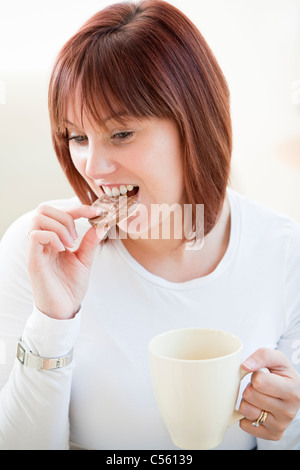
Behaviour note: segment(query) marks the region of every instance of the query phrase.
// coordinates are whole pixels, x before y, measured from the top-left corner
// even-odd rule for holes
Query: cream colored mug
[[[188,328],[169,331],[153,338],[149,344],[150,366],[153,388],[158,407],[173,442],[179,448],[190,450],[205,450],[217,447],[222,441],[227,427],[244,417],[235,408],[241,380],[248,372],[241,368],[243,343],[239,338],[230,333],[221,330],[198,328]]]

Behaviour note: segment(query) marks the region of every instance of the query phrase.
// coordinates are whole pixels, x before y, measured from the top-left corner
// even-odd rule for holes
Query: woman
[[[1,334],[6,347],[6,364],[1,367],[0,436],[1,448],[64,449],[71,445],[91,449],[174,449],[154,402],[149,375],[147,345],[153,336],[165,330],[191,326],[214,327],[231,331],[244,341],[244,368],[254,372],[248,385],[243,384],[240,412],[246,417],[227,431],[221,449],[294,449],[300,446],[298,411],[300,404],[299,353],[300,323],[300,229],[298,224],[249,201],[228,188],[231,150],[231,130],[228,88],[223,75],[211,51],[195,26],[173,6],[158,0],[140,2],[115,4],[94,15],[61,50],[52,73],[49,89],[49,105],[53,142],[59,161],[77,195],[75,199],[42,204],[34,213],[26,214],[12,225],[1,241]],[[97,230],[86,221],[100,214],[91,203],[104,194],[116,198],[121,194],[138,198],[140,210],[119,225],[113,238],[106,227]],[[190,250],[184,229],[177,238],[174,225],[166,238],[159,229],[173,220],[171,211],[161,218],[150,216],[157,204],[179,209],[188,204],[193,208],[189,227],[197,234],[196,205],[204,204],[203,245]],[[19,335],[18,360],[13,359]],[[270,374],[258,371],[268,367]]]

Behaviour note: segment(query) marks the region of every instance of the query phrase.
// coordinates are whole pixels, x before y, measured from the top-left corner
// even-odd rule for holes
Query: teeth
[[[127,188],[126,186],[122,185],[120,187],[120,192],[123,196],[124,195],[126,194],[128,189]]]
[[[110,198],[112,195],[112,190],[108,187],[103,186],[102,189],[103,187],[103,189],[107,196],[108,195]]]
[[[120,185],[120,187],[114,187],[111,189],[110,187],[106,186],[102,186],[102,188],[106,195],[110,197],[112,196],[114,197],[118,197],[118,196],[127,194],[127,192],[132,190],[133,188],[137,186],[138,185],[134,185],[128,184],[130,185]]]
[[[120,192],[118,188],[114,187],[113,187],[111,192],[112,194],[112,196],[120,196]]]

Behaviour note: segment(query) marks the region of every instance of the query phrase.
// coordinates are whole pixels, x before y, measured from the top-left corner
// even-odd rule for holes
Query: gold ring
[[[264,424],[267,418],[268,414],[268,412],[264,410],[262,410],[257,420],[252,423],[253,426],[258,427],[262,424]]]

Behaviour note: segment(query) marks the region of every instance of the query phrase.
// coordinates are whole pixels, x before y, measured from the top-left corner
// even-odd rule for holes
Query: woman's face
[[[128,186],[138,186],[137,198],[145,210],[136,212],[127,222],[119,224],[121,229],[131,233],[136,230],[140,233],[148,232],[151,226],[157,224],[158,220],[151,219],[151,208],[153,204],[167,204],[171,207],[174,203],[183,204],[184,200],[184,191],[182,157],[182,150],[179,133],[174,122],[168,119],[150,118],[141,119],[122,117],[122,124],[115,118],[106,118],[105,127],[96,130],[88,120],[84,118],[82,126],[78,117],[80,110],[70,106],[66,126],[68,131],[69,147],[72,160],[76,168],[99,198],[105,193],[111,196],[116,196],[125,192]],[[131,222],[138,217],[139,226]]]

